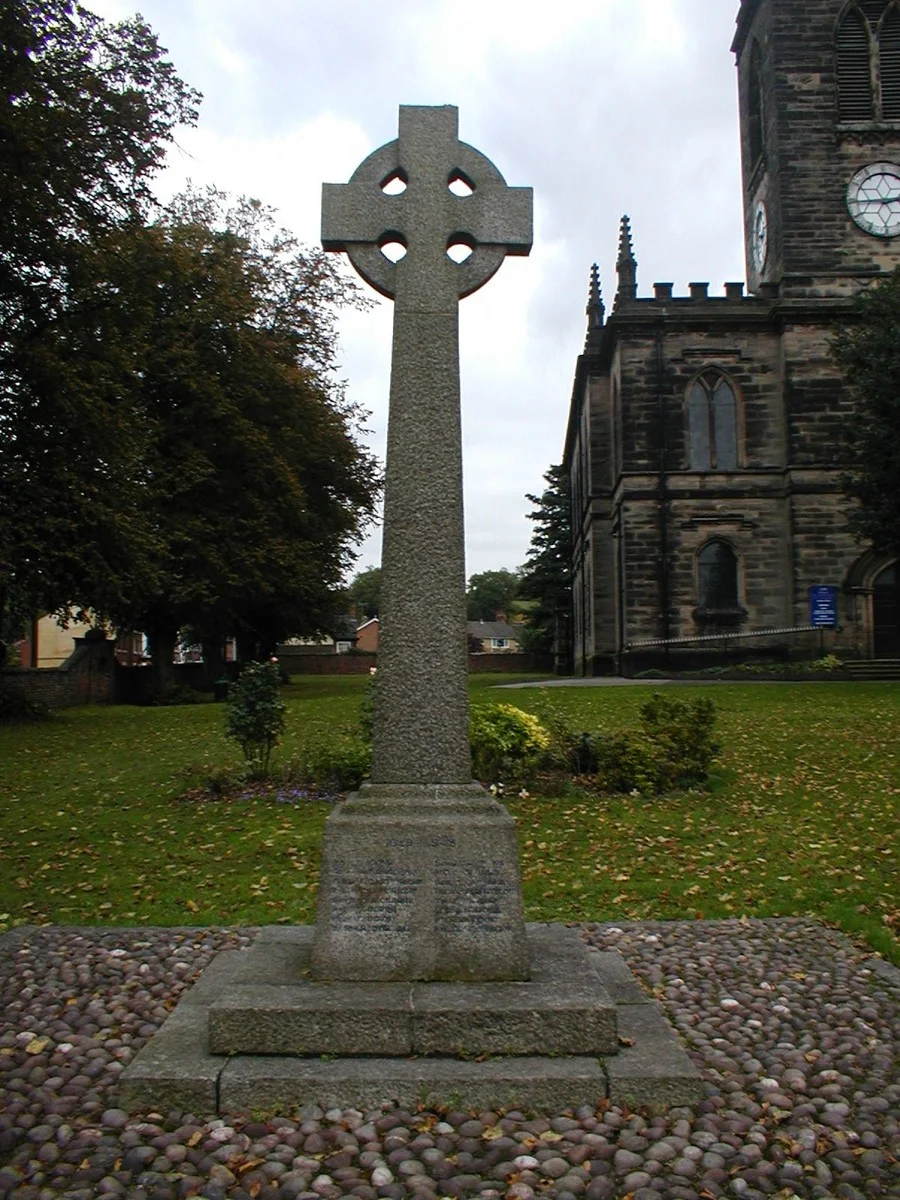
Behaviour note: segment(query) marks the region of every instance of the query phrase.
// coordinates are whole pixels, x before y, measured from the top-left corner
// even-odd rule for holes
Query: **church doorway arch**
[[[900,658],[900,572],[896,561],[882,570],[875,578],[873,589],[873,649],[875,658]]]

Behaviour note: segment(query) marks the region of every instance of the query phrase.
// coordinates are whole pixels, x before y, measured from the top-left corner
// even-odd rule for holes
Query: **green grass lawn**
[[[860,936],[899,963],[898,831],[900,802],[900,685],[888,683],[753,683],[679,687],[677,696],[710,695],[717,704],[722,751],[711,791],[662,797],[506,796],[519,827],[526,910],[528,919],[582,920],[761,916],[810,914]],[[312,921],[325,804],[294,806],[271,801],[179,801],[189,767],[238,765],[238,751],[223,738],[224,706],[207,703],[173,708],[86,708],[64,711],[46,724],[0,728],[0,928],[19,923],[249,924]],[[471,682],[472,699],[499,698],[535,713],[563,712],[577,729],[611,728],[632,722],[648,687],[493,690],[497,677],[475,676]],[[298,678],[284,691],[290,709],[282,760],[354,723],[366,678]]]

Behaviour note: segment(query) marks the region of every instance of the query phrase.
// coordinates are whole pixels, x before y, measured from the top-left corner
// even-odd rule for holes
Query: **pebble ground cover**
[[[900,827],[900,685],[875,683],[753,684],[679,687],[678,695],[710,694],[717,704],[722,751],[711,790],[663,797],[599,797],[572,790],[563,796],[519,795],[509,789],[505,798],[519,825],[527,918],[545,920],[814,916],[860,935],[889,958],[899,961],[898,847]],[[321,830],[329,807],[285,787],[259,799],[199,802],[182,800],[189,767],[237,766],[236,751],[224,740],[222,705],[204,704],[173,708],[86,708],[63,712],[46,724],[0,728],[0,928],[23,924],[245,925],[313,920]],[[477,679],[472,686],[479,699],[500,698],[545,718],[555,711],[576,728],[607,729],[630,723],[647,687],[491,690],[496,680]],[[289,710],[283,762],[316,740],[332,738],[355,721],[366,679],[300,679],[286,689]]]
[[[589,947],[620,951],[645,988],[658,998],[703,1076],[704,1096],[697,1104],[660,1113],[628,1111],[599,1097],[574,1111],[548,1112],[403,1109],[388,1101],[372,1110],[323,1109],[310,1102],[280,1113],[127,1112],[117,1104],[116,1085],[122,1071],[218,948],[248,946],[254,930],[22,928],[0,936],[0,1193],[3,1200],[190,1200],[636,1200],[894,1200],[900,1193],[900,972],[835,931],[808,920],[784,918],[768,920],[682,921],[591,924],[581,930]]]

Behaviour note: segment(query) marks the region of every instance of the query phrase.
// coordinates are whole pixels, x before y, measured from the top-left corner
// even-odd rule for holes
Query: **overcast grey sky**
[[[620,215],[631,216],[640,294],[651,294],[653,281],[674,281],[676,295],[686,293],[689,281],[709,281],[711,294],[721,293],[724,281],[744,279],[735,68],[730,51],[738,0],[475,0],[84,0],[95,11],[112,20],[141,10],[182,77],[205,94],[197,130],[181,131],[160,189],[170,193],[188,178],[259,199],[277,209],[280,222],[309,244],[319,242],[321,182],[345,182],[365,155],[396,136],[399,104],[457,104],[461,137],[493,160],[510,185],[535,188],[535,244],[530,258],[508,259],[491,283],[461,304],[461,363],[468,574],[522,564],[532,535],[525,492],[541,492],[543,472],[561,457],[575,359],[583,344],[589,268],[598,261],[605,301],[611,306]],[[391,326],[390,303],[381,300],[376,311],[342,317],[340,360],[351,398],[370,411],[371,445],[383,457],[386,428]],[[362,545],[357,570],[379,563],[380,539],[377,530]]]

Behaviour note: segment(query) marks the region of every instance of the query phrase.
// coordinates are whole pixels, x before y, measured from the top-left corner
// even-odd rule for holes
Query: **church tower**
[[[750,292],[789,297],[846,296],[877,275],[900,265],[900,2],[892,0],[742,0],[733,47],[738,69],[747,269]]]
[[[573,528],[573,643],[576,672],[590,674],[770,657],[813,657],[825,647],[843,657],[900,657],[900,561],[857,544],[841,480],[852,405],[831,350],[836,325],[852,318],[854,295],[900,265],[900,0],[740,0],[734,44],[738,78],[748,296],[741,282],[726,282],[720,294],[695,281],[679,296],[671,283],[653,283],[651,295],[639,291],[631,223],[622,218],[615,299],[609,315],[592,299],[585,348],[576,365],[564,455],[570,481]],[[591,296],[599,297],[599,279],[591,273]],[[827,597],[825,616],[816,598]]]

